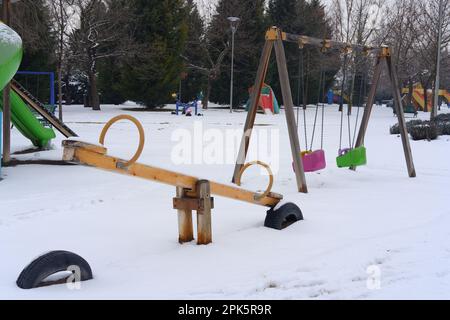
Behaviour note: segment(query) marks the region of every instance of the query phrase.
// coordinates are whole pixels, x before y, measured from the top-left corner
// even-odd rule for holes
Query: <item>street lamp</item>
[[[230,113],[233,113],[233,100],[234,72],[234,52],[235,34],[238,28],[240,20],[240,18],[236,17],[227,17],[230,22],[232,34],[232,51],[231,72],[231,83],[230,88],[231,86],[230,93]]]
[[[439,5],[439,19],[438,44],[437,43],[438,48],[437,56],[436,69],[435,92],[435,93],[432,112],[431,117],[431,119],[433,119],[437,116],[438,112],[439,101],[440,85],[440,76],[441,58],[442,36],[443,23],[444,15],[444,1],[440,0]]]

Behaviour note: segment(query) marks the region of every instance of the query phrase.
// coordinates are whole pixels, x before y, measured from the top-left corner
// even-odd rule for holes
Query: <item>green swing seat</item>
[[[366,149],[364,146],[352,149],[344,149],[339,151],[339,155],[337,158],[337,166],[340,168],[347,168],[354,167],[363,166],[367,164]]]

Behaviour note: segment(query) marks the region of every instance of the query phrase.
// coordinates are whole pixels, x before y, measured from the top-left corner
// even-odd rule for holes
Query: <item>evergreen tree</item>
[[[181,55],[184,47],[188,32],[186,7],[183,0],[133,0],[129,2],[134,14],[134,21],[130,27],[134,34],[134,40],[140,46],[133,58],[126,61],[120,84],[123,95],[150,108],[159,107],[170,101],[172,93],[177,91],[180,75],[183,70],[183,61]]]
[[[116,53],[98,62],[98,86],[100,94],[100,99],[102,104],[113,104],[118,105],[123,103],[127,100],[126,96],[122,93],[120,83],[123,70],[123,64],[130,52],[133,51],[133,44],[128,41],[129,39],[125,41],[108,43],[108,47],[106,51]],[[108,0],[109,12],[121,12],[121,18],[124,24],[122,28],[127,29],[127,25],[131,23],[130,7],[128,5],[128,0]],[[123,50],[122,46],[127,48]]]
[[[305,0],[269,0],[268,13],[271,24],[280,28],[284,31],[289,33],[300,34],[305,34],[305,8],[307,4]]]
[[[11,20],[12,28],[18,32],[22,38],[23,42],[24,55],[19,70],[34,71],[43,71],[48,72],[54,70],[55,66],[55,62],[53,54],[56,42],[51,28],[48,8],[44,0],[24,0],[13,4],[13,7]],[[16,79],[26,85],[28,90],[44,103],[49,103],[50,91],[49,78],[41,76],[34,76],[16,75]]]
[[[205,60],[204,49],[201,42],[204,40],[205,32],[205,24],[194,1],[192,0],[187,0],[188,24],[188,34],[186,44],[183,52],[184,64],[184,72],[181,77],[180,90],[180,97],[183,102],[189,102],[199,97],[199,93],[203,90],[207,75],[197,68],[191,66],[191,64],[199,66],[204,64]]]
[[[323,100],[324,96],[320,91],[325,91],[331,87],[335,76],[338,70],[336,60],[336,53],[330,52],[322,53],[319,48],[313,48],[306,46],[301,52],[296,44],[285,43],[286,59],[287,61],[291,85],[295,103],[300,105],[304,102],[311,103],[316,103],[318,99]],[[313,0],[309,2],[304,0],[270,0],[269,5],[268,14],[271,24],[276,26],[289,33],[298,34],[326,39],[331,37],[331,29],[327,20],[324,7],[320,0]],[[275,59],[273,56],[267,78],[280,101],[282,101],[281,92],[276,65]],[[320,75],[323,71],[326,79],[324,85],[323,82],[319,91],[319,87]],[[303,97],[303,89],[305,92],[306,98]]]
[[[213,43],[213,47],[222,47],[226,46],[231,47],[231,33],[230,22],[226,19],[231,16],[238,17],[241,19],[238,29],[235,35],[234,80],[234,107],[245,104],[249,96],[248,90],[254,83],[255,78],[261,51],[265,38],[265,32],[268,26],[264,13],[265,0],[222,0],[218,2],[217,13],[213,18],[211,25],[208,31],[208,38]],[[211,95],[211,101],[223,104],[229,103],[230,99],[231,53],[230,48],[227,55],[222,64],[220,78],[213,84]]]
[[[120,84],[122,73],[122,59],[118,57],[112,57],[102,60],[98,65],[98,85],[100,93],[100,100],[102,104],[113,104],[118,105],[123,103],[127,100],[125,96],[121,90]]]

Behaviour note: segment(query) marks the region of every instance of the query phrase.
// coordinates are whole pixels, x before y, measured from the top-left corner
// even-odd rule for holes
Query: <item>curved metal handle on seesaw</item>
[[[250,167],[256,165],[258,165],[265,168],[267,171],[269,175],[269,184],[265,192],[260,194],[256,193],[255,196],[255,200],[259,200],[264,198],[270,194],[271,193],[274,181],[273,173],[269,165],[261,161],[252,161],[254,162],[250,162],[243,166],[236,180],[236,185],[241,186],[241,179],[244,172]]]
[[[99,143],[104,147],[105,138],[107,133],[113,124],[121,120],[128,120],[135,124],[139,132],[139,145],[137,150],[135,154],[129,161],[125,162],[118,162],[118,166],[125,168],[135,164],[140,157],[143,151],[145,142],[145,135],[143,127],[141,123],[135,118],[131,116],[127,115],[120,115],[111,119],[104,127],[100,135],[99,139]]]

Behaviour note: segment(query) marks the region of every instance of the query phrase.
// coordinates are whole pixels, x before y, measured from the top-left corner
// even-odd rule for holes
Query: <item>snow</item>
[[[433,142],[411,142],[418,178],[408,179],[400,137],[389,135],[389,127],[396,122],[390,109],[378,107],[374,110],[366,140],[369,164],[356,172],[336,168],[335,159],[339,145],[339,114],[335,108],[326,108],[325,146],[329,168],[319,173],[307,174],[310,194],[297,194],[284,115],[272,116],[258,115],[255,134],[279,128],[279,170],[276,169],[274,191],[284,195],[285,200],[298,203],[306,219],[281,232],[264,228],[265,208],[216,197],[213,215],[213,245],[197,246],[195,242],[183,245],[177,243],[177,216],[172,206],[175,188],[82,166],[48,166],[28,165],[2,169],[4,180],[0,182],[0,252],[2,259],[0,278],[0,299],[258,299],[450,299],[450,209],[448,205],[450,169],[450,137],[444,136]],[[135,112],[128,110],[130,104],[123,108],[103,105],[101,113],[77,106],[65,107],[65,122],[86,141],[96,143],[103,125],[113,116],[124,113],[133,115],[141,121],[146,131],[146,144],[140,162],[229,184],[234,164],[172,164],[171,154],[176,142],[171,140],[174,130],[183,129],[192,132],[201,124],[203,130],[217,129],[224,133],[234,129],[241,133],[246,114],[241,112],[230,115],[228,110],[212,109],[204,112],[204,117],[173,116],[168,112]],[[80,290],[70,290],[64,285],[24,291],[15,286],[15,281],[23,268],[35,257],[50,250],[70,250],[82,256],[91,264],[95,280],[83,283]],[[137,146],[137,131],[132,124],[121,122],[114,125],[108,134],[106,144],[111,154],[127,159],[132,156]],[[21,159],[62,159],[62,138],[59,134],[50,151],[17,156]],[[257,167],[247,171],[243,179],[243,187],[254,190],[264,189],[268,177],[260,176]],[[14,150],[27,149],[31,144],[14,129],[12,133]],[[269,153],[258,160],[273,162],[275,158]],[[307,114],[311,126],[315,110],[310,109]]]
[[[13,46],[20,47],[22,46],[22,40],[20,36],[17,33],[2,22],[0,22],[0,41],[1,41]]]

